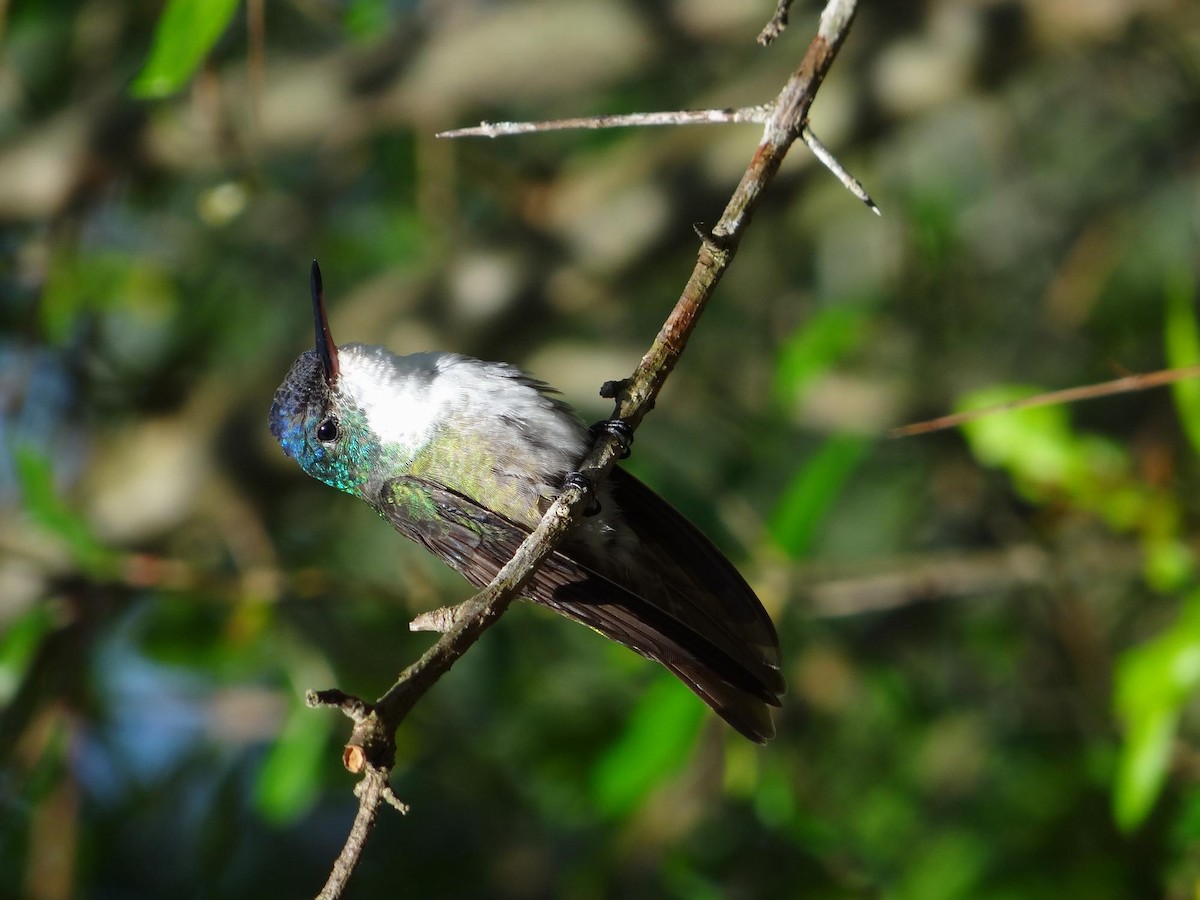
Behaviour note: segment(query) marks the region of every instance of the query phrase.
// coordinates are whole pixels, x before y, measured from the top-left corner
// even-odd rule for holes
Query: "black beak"
[[[322,276],[316,259],[312,261],[310,281],[315,329],[315,342],[316,350],[321,360],[327,385],[332,387],[338,378],[339,370],[337,348],[330,333],[324,301]]]

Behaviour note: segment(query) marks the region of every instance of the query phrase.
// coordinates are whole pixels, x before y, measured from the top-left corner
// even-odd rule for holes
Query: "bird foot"
[[[634,431],[625,420],[618,418],[613,419],[603,420],[592,425],[590,430],[594,436],[606,434],[616,438],[620,443],[620,459],[627,459],[631,453],[631,447],[634,437]]]
[[[583,492],[588,502],[583,511],[584,517],[591,517],[596,515],[601,511],[602,507],[595,494],[594,484],[590,478],[577,471],[573,471],[567,474],[564,479],[564,487],[572,487],[577,488]]]

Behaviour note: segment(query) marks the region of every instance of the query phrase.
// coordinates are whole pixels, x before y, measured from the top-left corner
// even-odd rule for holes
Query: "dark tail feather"
[[[552,592],[537,591],[534,597],[537,601],[666,667],[734,728],[754,742],[764,743],[776,734],[769,708],[781,706],[775,683],[766,684],[738,660],[683,623],[668,616],[641,598],[598,576],[583,581],[561,584]]]
[[[763,744],[775,736],[775,729],[769,707],[762,700],[712,676],[710,672],[689,663],[677,663],[666,666],[728,723],[740,733],[756,743]],[[771,705],[780,706],[777,697]]]

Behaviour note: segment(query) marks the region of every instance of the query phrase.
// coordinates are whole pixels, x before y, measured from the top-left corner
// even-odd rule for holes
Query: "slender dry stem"
[[[954,427],[989,416],[1020,409],[1056,404],[1062,404],[1146,389],[1200,376],[1200,365],[1130,375],[1103,383],[1073,387],[1039,394],[983,408],[966,411],[894,428],[888,432],[888,437],[897,438],[929,433]]]

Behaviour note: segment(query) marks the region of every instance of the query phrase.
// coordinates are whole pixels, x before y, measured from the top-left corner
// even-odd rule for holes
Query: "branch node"
[[[730,247],[731,243],[727,235],[717,233],[700,222],[695,222],[692,226],[694,232],[704,244],[709,251],[715,253],[726,253]]]
[[[377,770],[386,773],[391,771],[395,764],[395,731],[398,723],[385,720],[376,710],[372,709],[371,713],[354,726],[350,739],[343,749],[343,764],[348,771],[358,774],[364,771]]]
[[[366,754],[362,747],[352,744],[344,746],[342,760],[345,768],[350,772],[356,774],[360,773],[366,768]],[[360,792],[360,787],[356,786],[354,795],[359,796]]]
[[[626,390],[631,383],[631,378],[623,378],[623,379],[604,381],[599,390],[599,397],[606,399],[615,399]]]
[[[356,723],[362,723],[373,710],[372,706],[359,698],[345,693],[335,688],[326,690],[310,690],[306,692],[305,699],[306,704],[309,708],[332,707],[339,709],[346,716]]]
[[[408,624],[411,632],[432,632],[444,634],[451,630],[457,623],[463,614],[463,604],[452,606],[444,607],[420,613]]]

